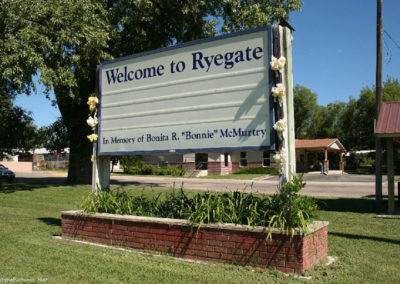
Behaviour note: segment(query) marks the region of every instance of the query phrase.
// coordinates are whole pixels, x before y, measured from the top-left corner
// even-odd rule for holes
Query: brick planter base
[[[266,242],[267,229],[263,227],[250,227],[241,225],[225,224],[204,224],[196,235],[196,228],[190,229],[187,220],[170,219],[107,214],[95,214],[86,216],[80,211],[64,211],[62,215],[62,237],[83,239],[101,243],[162,252],[178,257],[254,266],[279,270],[285,272],[301,273],[326,257],[328,252],[328,222],[315,222],[309,226],[310,234],[306,236],[301,235],[297,231],[291,242],[289,237],[281,234],[279,230],[273,231],[273,239]]]

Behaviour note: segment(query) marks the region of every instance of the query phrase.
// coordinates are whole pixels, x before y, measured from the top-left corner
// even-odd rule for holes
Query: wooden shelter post
[[[329,171],[329,166],[328,153],[328,149],[325,149],[325,153],[324,168],[326,173],[330,172]]]
[[[340,155],[340,169],[342,172],[343,174],[344,170],[343,155],[343,152],[341,152]]]
[[[394,166],[393,157],[394,153],[393,146],[393,138],[387,138],[387,162],[388,182],[388,212],[390,213],[394,213],[395,208],[394,187]]]

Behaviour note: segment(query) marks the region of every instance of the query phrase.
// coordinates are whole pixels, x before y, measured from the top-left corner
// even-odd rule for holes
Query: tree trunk
[[[69,160],[68,177],[67,179],[68,183],[81,184],[91,184],[92,173],[91,166],[92,165],[91,160],[92,149],[91,144],[86,137],[86,133],[82,133],[83,131],[76,131],[79,129],[75,129],[75,135],[74,134],[70,136],[70,153]],[[76,132],[81,132],[77,134]]]
[[[69,96],[69,92],[67,88],[55,88],[55,92],[58,105],[68,132],[70,147],[69,165],[67,181],[68,183],[79,184],[91,184],[92,174],[91,165],[92,145],[87,138],[87,135],[91,134],[92,132],[86,121],[89,114],[89,109],[86,102],[90,92],[88,86],[84,84],[81,84],[79,89],[79,99],[73,99]],[[92,88],[94,92],[94,83]]]

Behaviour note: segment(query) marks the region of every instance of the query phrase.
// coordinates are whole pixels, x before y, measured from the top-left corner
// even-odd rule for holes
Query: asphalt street
[[[119,185],[130,184],[170,187],[174,185],[178,188],[202,190],[207,191],[241,191],[259,193],[273,193],[277,191],[278,177],[265,176],[254,180],[205,179],[193,178],[146,177],[114,175],[111,178],[111,184],[121,184]],[[375,176],[342,174],[344,175],[322,175],[318,173],[310,173],[303,176],[307,186],[299,193],[312,196],[339,197],[349,197],[353,198],[368,197],[373,197],[375,193]],[[66,181],[66,173],[44,172],[32,172],[30,173],[16,173],[16,181],[62,183]],[[383,177],[383,195],[387,195],[387,182],[386,177]]]

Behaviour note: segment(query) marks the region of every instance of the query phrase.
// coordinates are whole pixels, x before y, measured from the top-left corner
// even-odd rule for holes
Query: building
[[[232,173],[243,167],[278,167],[273,158],[275,151],[234,151],[222,153],[217,152],[207,153],[179,153],[155,155],[145,155],[143,159],[145,163],[151,164],[157,167],[176,166],[181,166],[192,171],[196,171],[196,175],[223,175]],[[302,140],[296,139],[296,168],[297,172],[305,172],[309,171],[309,155],[312,153],[324,153],[324,158],[320,161],[324,163],[325,173],[329,173],[330,165],[328,158],[328,153],[334,152],[340,154],[340,158],[339,169],[344,171],[343,158],[343,154],[346,150],[337,138],[329,139],[308,139]]]
[[[296,139],[296,172],[308,172],[310,167],[310,162],[309,155],[313,153],[323,153],[322,157],[320,161],[323,165],[323,170],[325,173],[329,173],[330,166],[330,162],[328,158],[328,153],[339,153],[340,157],[338,169],[344,172],[343,154],[346,150],[340,141],[336,138],[330,138],[326,139]]]
[[[237,151],[231,151],[233,152],[217,153],[219,152],[207,153],[164,154],[162,155],[145,155],[143,159],[144,162],[156,166],[175,166],[179,165],[192,171],[199,171],[198,175],[225,175],[236,171],[243,167],[278,167],[273,159],[274,151],[245,151],[241,152]]]

